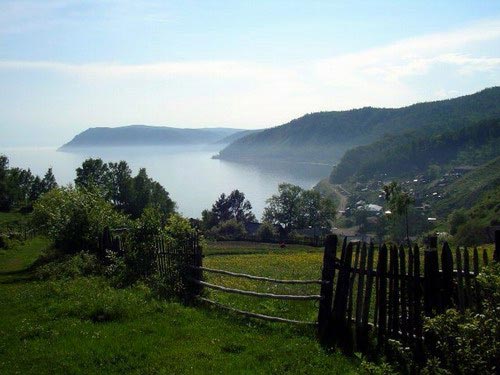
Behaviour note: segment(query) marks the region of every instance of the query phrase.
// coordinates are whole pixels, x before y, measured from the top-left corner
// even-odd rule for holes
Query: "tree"
[[[250,202],[245,199],[245,194],[238,190],[234,190],[227,197],[223,192],[212,207],[213,220],[218,224],[219,223],[234,219],[238,222],[243,223],[251,222],[256,220],[255,216],[252,212],[252,206]]]
[[[98,189],[106,199],[110,199],[110,180],[109,167],[99,158],[95,159],[89,158],[82,163],[82,166],[76,169],[76,173],[75,186],[87,189]]]
[[[400,217],[403,217],[405,222],[406,236],[407,241],[410,246],[409,231],[408,212],[409,208],[414,202],[414,200],[410,193],[402,189],[401,185],[394,181],[387,185],[384,186],[385,199],[388,201],[389,207],[392,213],[393,214]]]
[[[7,174],[9,162],[8,158],[4,155],[0,155],[0,211],[5,211],[9,210],[10,206],[9,200],[8,189]]]
[[[47,192],[53,189],[58,187],[55,177],[53,173],[52,168],[49,168],[44,176],[44,177],[41,182],[42,184],[42,189],[43,193]]]
[[[286,233],[290,233],[295,228],[299,228],[301,217],[300,207],[301,203],[301,196],[303,189],[297,186],[287,183],[283,183],[278,186],[278,194],[273,196],[266,201],[268,205],[265,207],[263,215],[263,220],[274,224],[282,225]]]
[[[126,161],[121,161],[117,163],[108,162],[108,169],[109,167],[111,189],[110,196],[112,203],[118,208],[126,211],[133,196],[132,177],[132,172]]]
[[[264,209],[263,220],[271,223],[280,225],[286,233],[290,233],[294,229],[308,227],[315,228],[330,229],[335,216],[336,208],[332,200],[322,197],[318,192],[311,190],[305,190],[297,186],[286,183],[281,183],[278,188],[278,194],[273,196],[267,200],[267,207]]]

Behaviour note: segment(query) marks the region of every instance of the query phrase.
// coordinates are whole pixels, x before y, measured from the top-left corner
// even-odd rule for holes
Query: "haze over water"
[[[76,175],[75,171],[87,157],[101,157],[105,162],[126,160],[135,175],[140,167],[146,167],[149,176],[161,183],[166,189],[177,204],[179,212],[188,217],[200,217],[202,209],[209,208],[221,193],[228,193],[235,189],[242,190],[253,205],[253,211],[260,221],[266,199],[277,192],[278,183],[287,182],[306,188],[311,188],[330,173],[331,166],[325,165],[278,162],[248,162],[244,163],[211,159],[222,147],[218,145],[212,146],[131,147],[111,148],[96,148],[71,152],[59,152],[54,148],[5,148],[0,150],[0,154],[6,154],[9,158],[11,167],[30,168],[33,173],[43,176],[48,168],[52,167],[58,183],[62,185],[73,183]]]

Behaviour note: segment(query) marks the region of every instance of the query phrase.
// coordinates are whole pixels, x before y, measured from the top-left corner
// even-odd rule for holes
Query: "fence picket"
[[[360,247],[361,243],[357,242],[356,246],[355,257],[352,273],[350,277],[349,288],[349,296],[347,313],[348,317],[348,322],[352,321],[353,310],[354,300],[353,302],[354,291],[354,287],[355,279],[357,274],[356,270],[358,270],[358,265],[360,253]]]
[[[357,290],[356,303],[355,326],[356,332],[356,340],[357,346],[363,340],[363,336],[366,334],[363,330],[362,323],[363,303],[364,281],[364,272],[360,272],[358,276]],[[359,267],[359,271],[365,271],[366,269],[367,245],[364,241],[361,248],[361,255]]]
[[[447,242],[446,241],[443,245],[441,256],[442,278],[442,298],[443,308],[447,309],[453,307],[453,301],[452,297],[453,295],[453,260],[451,250]]]
[[[407,301],[407,281],[408,279],[406,271],[406,260],[405,249],[403,245],[401,245],[399,251],[399,260],[400,288],[400,292],[401,314],[401,320],[400,324],[402,336],[403,340],[406,340],[408,335],[407,332],[407,322],[408,318]]]
[[[333,284],[335,273],[335,261],[338,239],[336,235],[329,235],[325,241],[325,248],[323,257],[322,280],[320,294],[322,297],[319,308],[318,317],[318,334],[321,342],[327,342],[331,340],[330,331],[331,327],[330,327],[332,316]]]
[[[387,325],[387,254],[388,252],[387,247],[384,243],[379,251],[379,255],[377,269],[377,276],[378,280],[377,291],[377,303],[379,312],[378,315],[378,333],[377,338],[378,342],[378,346],[381,347],[385,345]]]
[[[460,249],[461,248],[457,247],[456,252],[456,256],[457,278],[457,288],[458,302],[458,306],[461,311],[463,311],[465,307],[464,286],[463,275],[462,262],[462,258],[461,254]]]
[[[467,247],[465,247],[463,253],[463,266],[465,286],[465,302],[466,308],[472,307],[473,301],[471,286],[470,268],[469,257],[469,251]]]

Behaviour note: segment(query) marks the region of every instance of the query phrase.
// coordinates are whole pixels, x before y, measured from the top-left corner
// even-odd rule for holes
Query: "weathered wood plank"
[[[305,325],[313,325],[315,326],[319,323],[314,322],[294,320],[278,317],[265,315],[246,311],[233,308],[219,303],[206,298],[201,297],[197,297],[198,300],[202,301],[227,310],[233,312],[249,317],[254,318],[260,319],[273,322],[284,323],[298,324]]]
[[[322,299],[320,302],[318,314],[318,334],[320,341],[324,343],[328,342],[332,339],[331,335],[332,313],[333,291],[333,282],[335,275],[335,267],[334,267],[337,248],[338,239],[336,235],[328,235],[325,241],[325,246],[323,258],[322,277],[322,281],[320,293]]]
[[[453,305],[454,284],[453,281],[453,259],[451,250],[447,242],[445,242],[442,249],[441,256],[441,263],[442,271],[441,275],[442,279],[442,301],[444,309],[451,308]]]

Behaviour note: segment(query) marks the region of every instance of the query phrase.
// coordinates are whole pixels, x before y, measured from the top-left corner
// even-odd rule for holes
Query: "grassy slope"
[[[111,288],[101,278],[81,278],[69,280],[36,281],[28,267],[47,244],[45,240],[35,239],[0,254],[0,364],[0,373],[52,373],[247,373],[331,373],[344,374],[357,372],[355,364],[338,354],[328,354],[318,345],[311,331],[299,331],[283,325],[258,323],[208,309],[187,307],[174,303],[160,302],[150,298],[147,288],[139,286],[131,289],[119,290]],[[105,313],[110,319],[105,323],[95,323],[95,317]],[[295,263],[290,261],[290,271]],[[265,265],[272,268],[274,263]]]
[[[500,157],[497,158],[460,178],[446,188],[446,197],[436,204],[436,211],[440,213],[450,213],[453,209],[466,208],[470,208],[479,201],[487,194],[496,192],[497,196],[500,184]]]

